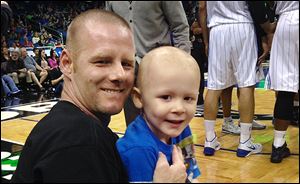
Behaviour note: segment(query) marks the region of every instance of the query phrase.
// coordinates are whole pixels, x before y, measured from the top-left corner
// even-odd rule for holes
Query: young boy
[[[146,54],[140,64],[137,80],[137,85],[132,92],[133,101],[136,107],[142,109],[142,114],[137,117],[128,127],[125,134],[117,143],[117,147],[127,171],[130,182],[152,182],[152,177],[160,151],[165,154],[170,164],[172,163],[172,149],[176,149],[174,145],[179,146],[182,150],[187,170],[188,179],[187,182],[196,182],[196,179],[200,174],[193,152],[193,143],[190,130],[187,126],[195,114],[196,107],[200,82],[200,70],[196,61],[187,53],[177,48],[168,46],[164,46],[155,49]]]

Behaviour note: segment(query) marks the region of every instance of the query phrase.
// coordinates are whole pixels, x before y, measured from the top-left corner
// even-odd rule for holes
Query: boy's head
[[[176,137],[182,132],[194,116],[198,95],[198,91],[200,83],[200,70],[197,63],[192,56],[177,48],[168,46],[164,46],[155,49],[146,54],[140,65],[137,80],[137,86],[133,91],[133,100],[136,106],[143,110],[143,115],[149,127],[162,141],[167,143],[170,137]]]

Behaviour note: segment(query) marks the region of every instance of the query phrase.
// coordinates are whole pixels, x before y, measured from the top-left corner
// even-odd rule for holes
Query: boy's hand
[[[186,172],[186,168],[184,164],[184,159],[180,148],[179,148],[174,145],[172,153],[172,156],[173,164],[170,166],[164,154],[160,152],[159,156],[154,173],[153,180],[153,182],[158,183],[184,183],[186,180],[187,176]]]

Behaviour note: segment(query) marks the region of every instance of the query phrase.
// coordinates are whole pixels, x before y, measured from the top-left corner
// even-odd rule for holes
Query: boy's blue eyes
[[[172,97],[168,95],[164,95],[160,97],[165,100],[170,100],[171,98]]]
[[[171,100],[172,98],[172,96],[168,95],[164,95],[159,97],[165,100]],[[185,97],[184,100],[187,101],[191,101],[195,98],[191,97]]]
[[[185,97],[187,98],[183,98],[188,101],[192,101],[194,99],[191,97]]]

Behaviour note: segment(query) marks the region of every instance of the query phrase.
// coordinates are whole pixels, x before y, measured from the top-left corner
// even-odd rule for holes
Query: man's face
[[[38,56],[39,52],[38,48],[37,50],[36,48],[34,51],[35,56]]]
[[[22,48],[21,50],[21,54],[22,58],[26,57],[27,56],[27,52],[26,49]]]
[[[76,42],[78,50],[73,58],[73,68],[71,76],[72,83],[75,95],[83,106],[91,112],[95,114],[99,112],[111,114],[118,114],[122,109],[126,99],[130,93],[133,86],[134,78],[134,57],[135,51],[132,34],[129,30],[117,25],[107,24],[103,25],[86,23],[86,30],[83,35],[80,33],[76,38]]]
[[[17,61],[19,58],[19,53],[15,52],[12,52],[11,57],[11,58],[13,61]]]

